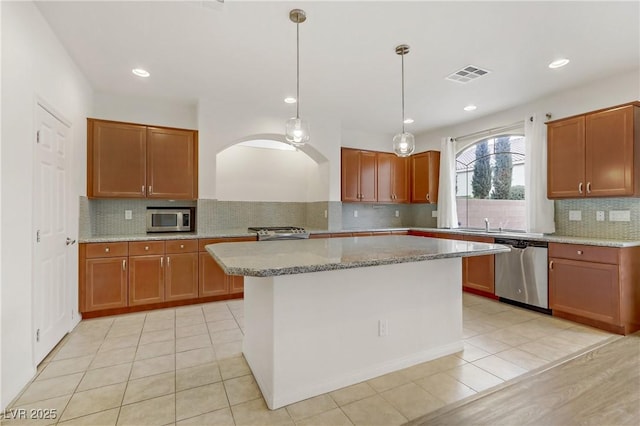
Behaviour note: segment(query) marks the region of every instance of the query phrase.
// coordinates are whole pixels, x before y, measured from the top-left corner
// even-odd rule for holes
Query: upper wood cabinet
[[[411,156],[411,203],[437,203],[438,197],[439,173],[440,155],[440,151],[428,151]]]
[[[88,146],[87,195],[92,198],[149,198],[172,199],[197,199],[197,131],[157,127],[92,119],[88,119]]]
[[[347,202],[373,202],[377,201],[377,159],[376,152],[343,148],[341,150],[341,185],[342,201]]]
[[[389,153],[377,152],[377,174],[378,178],[377,187],[377,201],[388,203],[405,203],[409,202],[409,161],[407,157],[399,157],[395,154]]]
[[[549,198],[607,197],[630,196],[640,195],[640,103],[634,103],[582,115],[554,121],[548,123],[548,183],[547,194]]]

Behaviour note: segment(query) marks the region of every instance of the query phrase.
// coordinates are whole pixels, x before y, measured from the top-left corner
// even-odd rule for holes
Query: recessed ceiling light
[[[570,62],[569,59],[563,58],[555,60],[548,65],[549,68],[554,69],[562,67],[566,65]]]
[[[139,68],[134,68],[133,70],[132,68],[132,73],[140,77],[145,77],[145,78],[150,76],[150,73],[147,71],[143,69]]]
[[[478,108],[474,105],[471,104],[466,106],[463,109],[466,111],[473,111],[477,109]]]
[[[296,103],[297,102],[296,98],[292,97],[288,97],[284,99],[284,102],[290,104]]]
[[[405,124],[409,124],[414,123],[414,120],[411,118],[406,118],[404,121]]]

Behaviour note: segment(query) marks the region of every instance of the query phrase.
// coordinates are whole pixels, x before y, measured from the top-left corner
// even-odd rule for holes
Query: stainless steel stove
[[[298,239],[309,239],[309,233],[303,227],[284,226],[286,227],[249,227],[248,231],[257,233],[258,239],[260,241],[275,240]]]

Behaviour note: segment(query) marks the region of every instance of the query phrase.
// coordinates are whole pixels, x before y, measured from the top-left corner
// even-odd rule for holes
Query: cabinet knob
[[[110,248],[108,247],[106,247],[105,250],[106,253],[109,253],[110,252]]]
[[[184,244],[180,244],[180,248],[183,249],[184,249]]]
[[[145,246],[145,251],[148,251],[149,250],[149,246]]]
[[[583,251],[581,250],[577,250],[577,254],[580,255],[584,254],[583,253]]]

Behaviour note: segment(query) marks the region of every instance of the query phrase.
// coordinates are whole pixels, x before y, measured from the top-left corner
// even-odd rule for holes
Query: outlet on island
[[[379,325],[379,329],[378,331],[379,337],[383,337],[388,336],[388,320],[384,319],[380,319],[379,322],[378,327]]]
[[[354,210],[353,213],[353,217],[356,218],[358,217],[358,210]]]
[[[125,210],[125,220],[132,220],[132,210]]]

